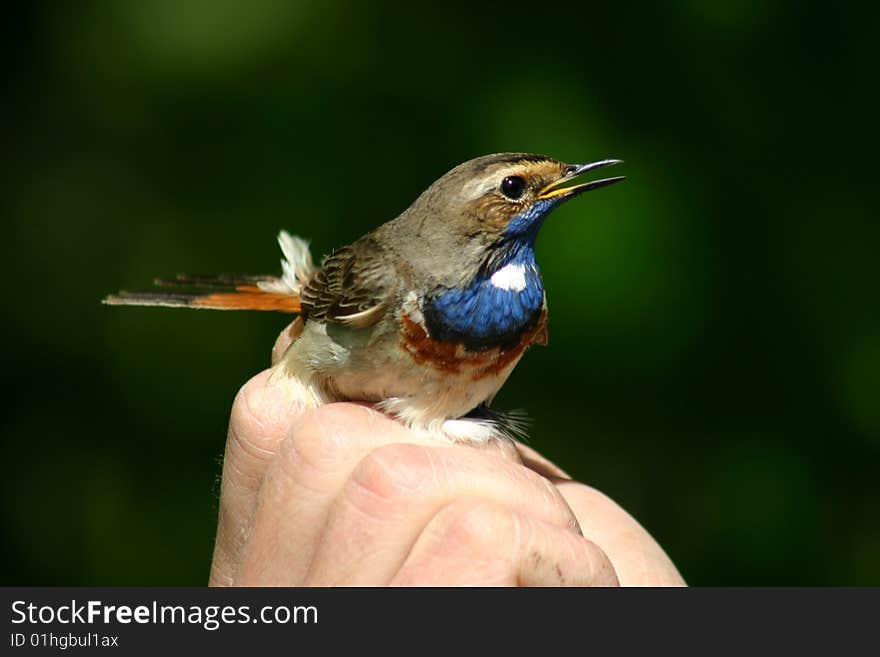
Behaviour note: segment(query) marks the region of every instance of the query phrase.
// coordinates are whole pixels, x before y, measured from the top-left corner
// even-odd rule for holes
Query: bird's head
[[[471,350],[518,344],[524,333],[538,325],[544,305],[544,290],[534,252],[535,238],[544,220],[555,207],[583,193],[622,180],[623,176],[577,183],[574,179],[592,170],[620,163],[620,160],[609,159],[583,164],[567,164],[545,156],[517,153],[504,153],[477,158],[459,165],[438,179],[399,217],[377,229],[379,242],[405,260],[410,269],[419,273],[424,297],[421,308],[429,335],[442,341],[463,344]]]
[[[474,228],[496,237],[515,239],[533,239],[542,222],[553,209],[584,192],[623,180],[624,176],[571,184],[579,176],[595,169],[621,163],[621,160],[609,159],[583,164],[567,164],[545,156],[522,154],[498,154],[472,160],[458,167],[435,183],[444,187],[448,182],[460,187],[457,202],[462,204],[462,214]]]
[[[412,243],[429,244],[434,253],[448,250],[462,257],[471,252],[477,259],[488,250],[502,249],[519,244],[532,246],[540,226],[551,211],[563,203],[583,193],[623,180],[622,176],[582,182],[575,182],[581,175],[597,169],[621,163],[621,159],[606,159],[583,164],[567,164],[546,156],[520,153],[502,153],[472,159],[456,167],[434,182],[401,217],[402,223],[397,229],[412,236]]]

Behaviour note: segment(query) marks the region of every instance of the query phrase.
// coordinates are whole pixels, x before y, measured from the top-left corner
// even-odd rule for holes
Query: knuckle
[[[249,455],[259,458],[264,458],[271,455],[277,447],[277,432],[272,431],[269,425],[274,419],[269,412],[265,391],[265,373],[261,373],[252,378],[240,388],[234,399],[229,424],[229,441]]]
[[[271,370],[265,370],[253,377],[239,389],[235,397],[230,415],[229,432],[229,442],[247,455],[261,459],[269,458],[275,454],[294,420],[301,414],[303,409],[300,401],[293,396],[285,385],[271,381]]]
[[[483,550],[496,551],[498,546],[509,545],[518,533],[518,522],[514,513],[503,507],[485,500],[457,500],[444,507],[431,521],[429,529],[435,541],[451,547],[466,548],[470,550]]]
[[[425,484],[433,479],[434,462],[429,447],[409,444],[393,444],[380,447],[372,451],[359,462],[352,474],[348,491],[350,495],[386,502],[392,502],[410,497]]]
[[[280,448],[279,453],[282,469],[292,476],[296,476],[305,471],[324,471],[328,469],[327,464],[328,459],[325,448],[319,432],[307,413],[283,442]]]
[[[295,423],[281,447],[280,454],[287,469],[294,471],[306,470],[324,472],[333,471],[350,456],[355,430],[350,418],[346,418],[347,409],[342,405],[331,404],[305,411]]]

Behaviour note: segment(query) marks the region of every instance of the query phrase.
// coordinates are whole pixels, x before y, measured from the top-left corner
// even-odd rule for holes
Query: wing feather
[[[381,257],[381,251],[375,243],[364,243],[370,239],[366,238],[336,250],[325,259],[320,270],[313,275],[303,288],[300,296],[303,316],[308,319],[345,324],[362,328],[375,324],[381,317],[386,307],[389,267]]]

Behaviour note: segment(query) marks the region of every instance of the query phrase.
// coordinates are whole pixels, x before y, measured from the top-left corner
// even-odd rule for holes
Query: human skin
[[[233,404],[224,460],[217,535],[209,583],[213,585],[452,585],[527,585],[548,586],[685,585],[683,580],[660,546],[631,516],[601,492],[569,478],[562,470],[523,444],[493,443],[483,446],[442,443],[421,438],[397,422],[363,404],[335,403],[305,411],[286,385],[270,382],[268,369],[253,377],[239,392]],[[286,329],[275,344],[273,360],[288,347],[290,335]]]

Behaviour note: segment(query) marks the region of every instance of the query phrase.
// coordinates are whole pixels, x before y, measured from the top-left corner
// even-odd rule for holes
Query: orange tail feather
[[[225,310],[240,310],[273,311],[287,313],[297,313],[301,311],[300,297],[289,293],[263,289],[256,284],[258,277],[245,278],[248,282],[241,284],[229,285],[234,280],[226,276],[212,278],[179,276],[177,281],[156,280],[157,285],[167,287],[187,287],[190,282],[196,280],[195,286],[209,289],[194,292],[180,291],[133,292],[123,291],[103,299],[103,303],[109,305],[148,306]],[[228,287],[234,288],[228,291],[216,291]],[[272,277],[258,280],[273,281]]]

